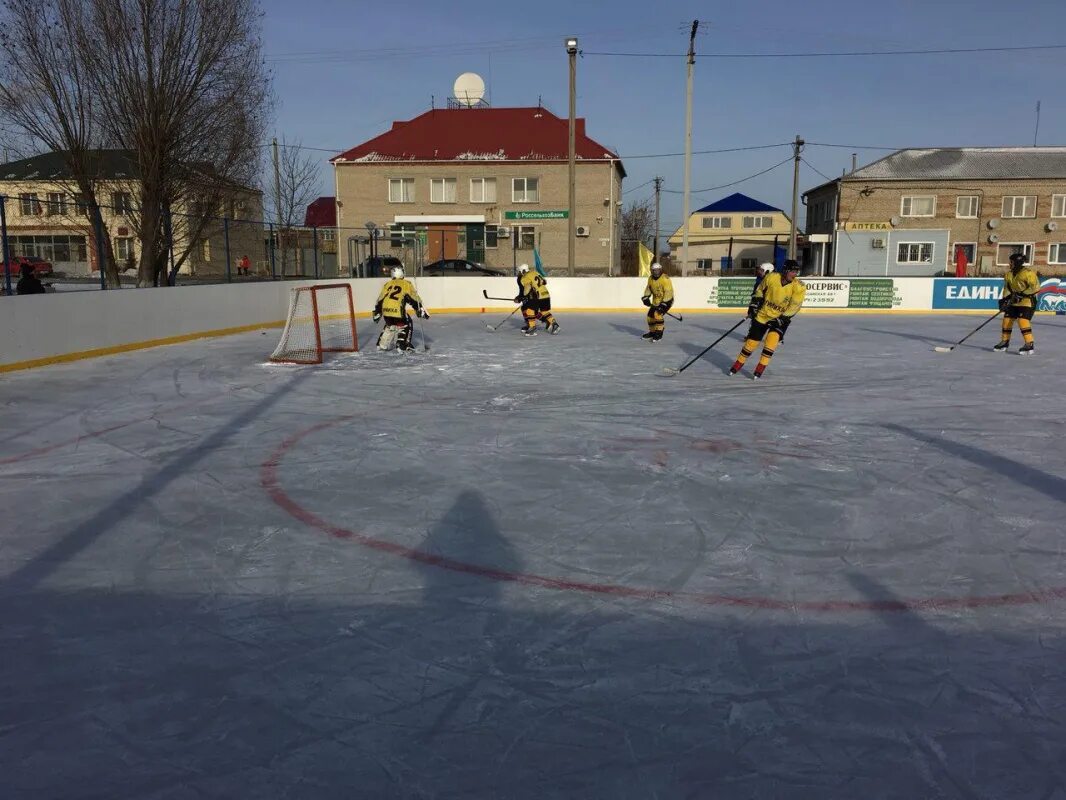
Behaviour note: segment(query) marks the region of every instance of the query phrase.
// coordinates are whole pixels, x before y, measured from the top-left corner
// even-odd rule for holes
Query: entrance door
[[[466,259],[478,263],[484,262],[485,258],[485,226],[481,223],[471,224],[466,226],[466,237],[467,241],[466,254]]]
[[[431,263],[438,260],[458,258],[459,227],[455,225],[432,224],[427,228],[428,244],[425,256],[426,261]]]

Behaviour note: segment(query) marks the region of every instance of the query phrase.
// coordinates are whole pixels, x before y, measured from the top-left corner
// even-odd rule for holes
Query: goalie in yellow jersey
[[[737,374],[765,336],[762,354],[753,374],[753,379],[761,378],[775,351],[785,334],[793,316],[801,309],[807,287],[797,279],[799,268],[795,260],[789,259],[784,262],[782,273],[771,272],[766,275],[756,289],[749,315],[752,320],[743,348],[729,371],[730,375]]]
[[[550,294],[545,278],[529,268],[528,264],[522,264],[517,267],[519,293],[514,299],[514,303],[521,303],[525,326],[522,331],[525,335],[532,336],[536,335],[536,321],[540,319],[551,334],[558,334],[560,327],[551,312]]]
[[[403,267],[394,267],[391,271],[391,278],[382,288],[373,311],[373,321],[378,323],[384,316],[385,326],[377,341],[378,349],[389,350],[395,344],[402,353],[412,350],[413,322],[406,309],[410,305],[421,318],[430,319],[413,284],[405,278]]]
[[[663,271],[662,266],[658,263],[652,263],[650,267],[650,276],[642,297],[642,301],[649,309],[647,313],[648,332],[642,336],[643,339],[655,342],[663,338],[665,323],[665,316],[674,303],[674,294],[671,280]]]

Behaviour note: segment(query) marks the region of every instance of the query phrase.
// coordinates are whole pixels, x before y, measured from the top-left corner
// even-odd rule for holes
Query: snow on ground
[[[950,355],[931,352],[974,328],[981,316],[800,316],[761,383],[723,374],[741,344],[736,334],[679,377],[662,376],[733,325],[729,315],[691,315],[659,344],[642,343],[643,316],[561,315],[562,335],[526,339],[510,323],[494,335],[484,328],[501,316],[434,318],[426,324],[432,350],[408,357],[372,351],[373,326],[359,326],[365,349],[308,368],[264,364],[278,331],[192,343],[3,376],[0,487],[4,523],[0,541],[0,796],[86,798],[539,798],[1066,798],[1066,570],[1064,566],[1066,320],[1037,318],[1037,358],[991,353],[992,325]]]

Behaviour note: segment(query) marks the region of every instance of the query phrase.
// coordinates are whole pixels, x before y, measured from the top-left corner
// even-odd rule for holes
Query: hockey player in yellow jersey
[[[1015,253],[1010,256],[1010,270],[1006,273],[999,306],[1004,315],[1002,323],[1001,340],[993,349],[998,352],[1005,352],[1009,346],[1013,325],[1016,319],[1023,338],[1023,344],[1018,353],[1025,355],[1035,355],[1035,346],[1031,323],[1038,302],[1039,278],[1032,269],[1025,266],[1028,257],[1023,253]]]
[[[517,268],[518,294],[514,299],[514,303],[521,303],[525,326],[522,333],[531,336],[536,335],[536,321],[540,319],[551,334],[558,334],[560,327],[551,312],[550,294],[545,278],[529,268],[528,264],[522,264]]]
[[[647,317],[648,331],[642,338],[651,341],[659,341],[663,338],[665,324],[664,320],[667,313],[674,303],[674,294],[671,280],[664,272],[662,266],[658,263],[652,263],[650,269],[650,276],[642,297],[643,304],[648,307]]]
[[[409,305],[422,319],[430,319],[413,284],[407,280],[402,267],[394,267],[391,271],[391,278],[382,288],[374,308],[373,321],[378,323],[384,316],[385,326],[377,341],[378,349],[389,350],[395,343],[400,351],[406,352],[412,350],[413,321],[407,311]]]
[[[761,378],[775,351],[785,334],[792,318],[801,308],[805,297],[806,287],[797,277],[799,269],[797,261],[790,259],[784,262],[782,273],[771,272],[766,275],[756,289],[755,298],[757,305],[752,310],[752,322],[741,352],[729,371],[730,375],[737,374],[765,336],[765,340],[762,353],[753,375],[754,380]]]

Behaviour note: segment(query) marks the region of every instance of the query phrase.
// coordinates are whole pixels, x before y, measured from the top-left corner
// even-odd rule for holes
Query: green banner
[[[755,284],[755,278],[721,278],[717,283],[717,306],[723,308],[745,308],[749,305],[751,294]]]
[[[527,211],[506,211],[504,215],[505,219],[510,220],[539,220],[562,219],[568,219],[569,215],[569,210],[531,210]]]
[[[894,290],[894,281],[890,279],[851,279],[849,283],[848,308],[865,308],[888,309],[893,308]]]

